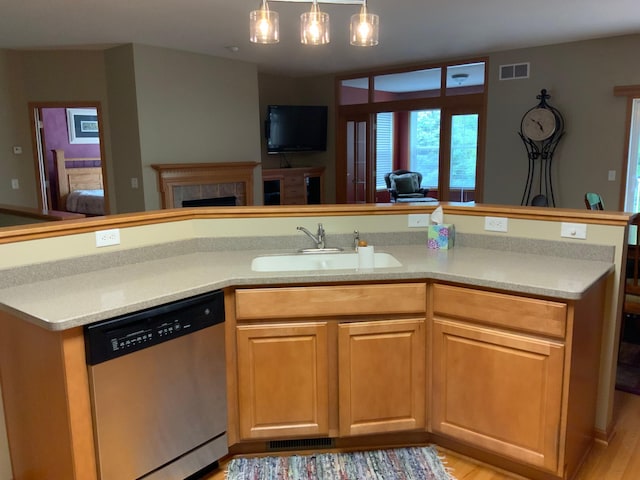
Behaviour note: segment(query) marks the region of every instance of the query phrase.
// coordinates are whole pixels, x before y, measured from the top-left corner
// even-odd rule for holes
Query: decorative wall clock
[[[525,114],[522,121],[521,130],[524,136],[534,141],[542,141],[547,139],[553,135],[557,127],[557,118],[553,111],[548,108],[540,107],[534,107]]]
[[[559,141],[564,133],[564,120],[560,112],[546,101],[550,98],[546,89],[542,89],[540,94],[535,97],[540,101],[537,105],[527,111],[522,117],[519,134],[526,148],[529,162],[527,181],[520,205],[551,206],[555,207],[555,200],[553,191],[551,166],[554,153]],[[533,183],[537,173],[538,180],[538,193],[532,197]]]

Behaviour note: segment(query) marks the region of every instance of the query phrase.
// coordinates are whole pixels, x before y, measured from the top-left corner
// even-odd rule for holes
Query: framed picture
[[[70,144],[99,144],[99,129],[97,115],[97,110],[94,108],[66,108],[67,118],[67,122]]]

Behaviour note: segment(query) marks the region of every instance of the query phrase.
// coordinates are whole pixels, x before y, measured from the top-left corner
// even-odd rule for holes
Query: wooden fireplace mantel
[[[246,205],[253,205],[253,172],[259,162],[229,162],[227,163],[195,163],[173,164],[152,164],[151,167],[158,172],[158,187],[161,194],[162,208],[174,208],[174,187],[234,183],[244,183]]]

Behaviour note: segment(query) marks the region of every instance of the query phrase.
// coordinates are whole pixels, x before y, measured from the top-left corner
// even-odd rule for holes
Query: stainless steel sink
[[[358,253],[303,253],[299,254],[266,255],[254,258],[251,265],[251,270],[259,272],[292,271],[326,270],[341,269],[358,269]],[[382,252],[378,252],[374,254],[374,268],[390,268],[403,266],[400,262],[390,254]]]

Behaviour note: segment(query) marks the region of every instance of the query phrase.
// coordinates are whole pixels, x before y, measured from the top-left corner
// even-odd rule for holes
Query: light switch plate
[[[573,238],[580,239],[586,239],[587,233],[587,225],[585,224],[570,223],[562,222],[561,227],[561,237]]]

